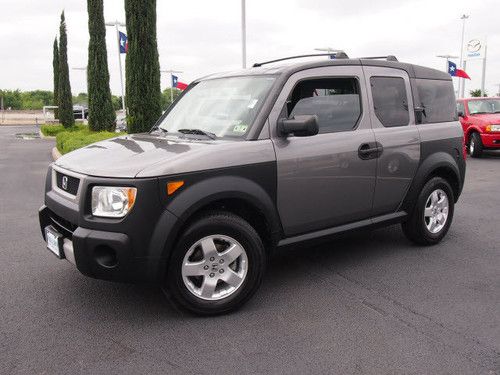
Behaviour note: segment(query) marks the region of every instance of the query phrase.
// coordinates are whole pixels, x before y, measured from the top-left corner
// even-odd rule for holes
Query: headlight
[[[92,187],[92,215],[100,217],[107,217],[120,218],[125,216],[132,208],[135,202],[137,190],[136,188],[127,187],[99,186]]]
[[[500,132],[500,125],[496,124],[494,125],[490,125],[486,126],[486,131],[489,132]]]

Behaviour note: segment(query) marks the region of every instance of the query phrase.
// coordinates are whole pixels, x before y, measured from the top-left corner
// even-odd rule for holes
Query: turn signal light
[[[184,185],[184,181],[173,181],[167,183],[167,195],[171,195],[181,187]]]

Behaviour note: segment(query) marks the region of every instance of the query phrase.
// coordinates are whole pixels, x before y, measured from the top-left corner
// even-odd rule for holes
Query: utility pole
[[[171,91],[170,89],[171,105],[173,102],[173,73],[183,73],[183,71],[174,70],[170,69],[171,70],[160,70],[160,72],[167,73],[171,74],[170,75],[170,83]]]
[[[246,57],[246,0],[241,0],[241,23],[242,51],[242,66],[244,70],[246,67],[246,62],[247,58]]]
[[[460,59],[460,68],[464,70],[465,70],[465,66],[463,56],[464,39],[465,33],[465,24],[466,20],[470,17],[467,15],[463,14],[460,19],[462,20],[462,31],[461,38]],[[459,97],[462,98],[464,97],[465,85],[465,80],[464,78],[460,78],[458,82]]]
[[[125,23],[117,21],[111,22],[106,22],[105,25],[108,26],[114,26],[116,31],[117,41],[117,45],[118,59],[120,75],[121,90],[122,108],[123,115],[124,117],[126,113],[125,106],[125,100],[124,85],[122,67],[120,49],[120,38],[119,31],[118,27],[120,26],[124,27],[127,25]]]

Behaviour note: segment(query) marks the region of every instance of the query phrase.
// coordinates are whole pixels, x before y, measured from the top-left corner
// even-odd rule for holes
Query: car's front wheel
[[[440,177],[432,177],[424,186],[419,195],[415,206],[407,221],[402,224],[404,234],[412,241],[421,245],[432,245],[441,241],[444,237],[449,229],[453,218],[454,208],[454,203],[453,192],[448,182],[444,179]]]
[[[481,138],[479,134],[479,133],[474,132],[471,137],[469,143],[469,153],[471,157],[475,157],[477,158],[482,156],[483,150],[483,146]]]
[[[173,302],[181,307],[197,314],[210,315],[228,312],[242,306],[254,293],[261,283],[266,263],[266,255],[261,239],[253,227],[240,217],[230,213],[222,212],[216,212],[202,217],[194,222],[185,230],[177,244],[169,262],[165,284],[165,290],[167,295]]]

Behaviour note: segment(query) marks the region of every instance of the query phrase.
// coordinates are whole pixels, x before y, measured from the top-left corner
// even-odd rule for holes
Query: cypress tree
[[[162,113],[161,104],[160,71],[156,32],[156,0],[125,0],[126,19],[128,38],[128,50],[126,58],[126,96],[128,112],[127,120],[129,133],[145,132],[151,128]]]
[[[88,85],[88,98],[89,114],[88,121],[90,129],[96,131],[114,131],[116,116],[113,108],[109,83],[110,80],[107,61],[106,36],[105,24],[103,12],[103,0],[87,0],[88,14],[88,23],[90,39],[89,41],[87,73]]]
[[[53,105],[58,107],[59,103],[59,51],[57,37],[56,37],[54,41],[53,48],[53,78],[54,88]],[[59,112],[57,107],[54,111],[54,118],[57,119],[59,118]]]
[[[74,126],[74,120],[72,98],[69,76],[69,69],[67,59],[67,38],[64,11],[61,14],[59,49],[59,119],[65,128]]]

